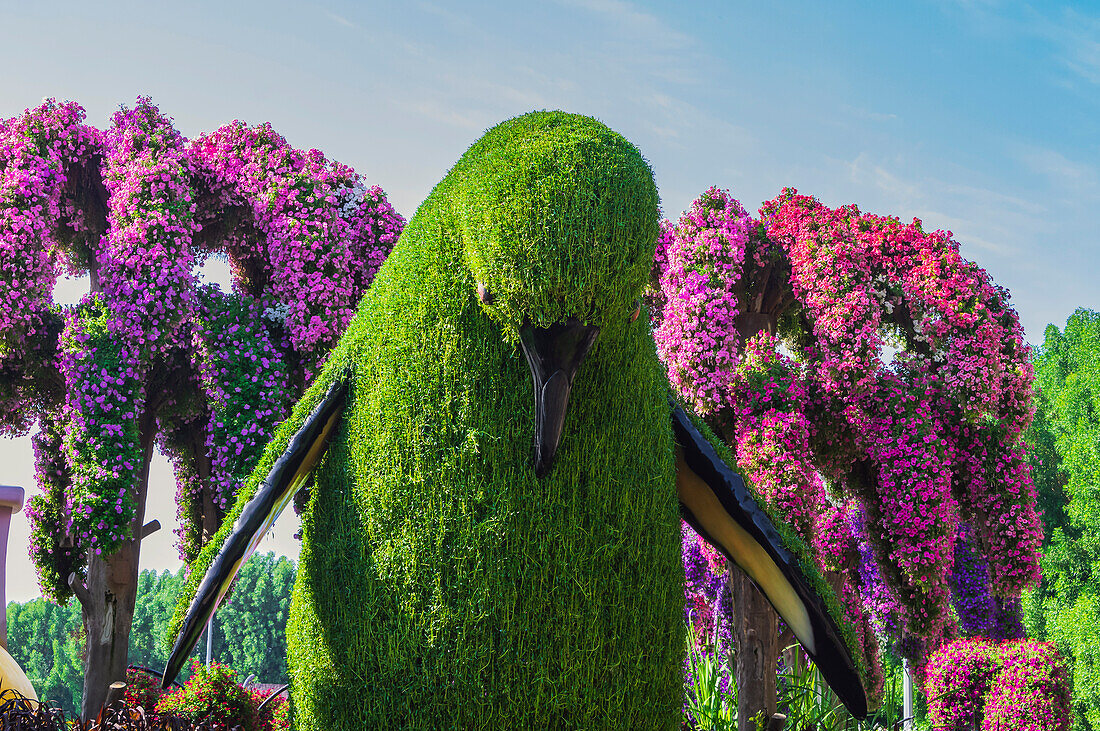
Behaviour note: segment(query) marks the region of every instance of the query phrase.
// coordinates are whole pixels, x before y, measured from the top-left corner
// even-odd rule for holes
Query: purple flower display
[[[328,160],[319,151],[294,149],[267,124],[251,128],[238,121],[188,142],[147,96],[130,108],[121,108],[103,133],[85,125],[80,105],[49,100],[0,125],[0,431],[16,435],[38,419],[42,428],[36,442],[41,491],[27,506],[33,529],[31,550],[45,594],[63,602],[70,594],[65,579],[72,570],[82,574],[87,557],[110,555],[132,532],[153,437],[176,467],[181,557],[193,558],[209,530],[216,527],[289,404],[308,385],[329,348],[336,342],[405,224],[378,187],[366,185],[351,168]],[[59,272],[89,273],[92,292],[76,307],[54,308],[49,298]],[[227,257],[234,273],[234,293],[197,287],[198,264],[211,255]]]
[[[394,212],[378,186],[367,187],[350,167],[328,161],[318,150],[298,151],[266,124],[250,128],[238,120],[193,141],[189,148],[204,197],[201,219],[215,218],[227,209],[236,212],[224,243],[233,265],[237,289],[258,298],[265,294],[266,304],[278,308],[292,349],[302,356],[307,379],[346,328],[361,296],[404,227],[404,220]]]

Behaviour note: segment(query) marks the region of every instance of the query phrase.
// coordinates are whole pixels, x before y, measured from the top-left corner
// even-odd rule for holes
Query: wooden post
[[[736,610],[735,621],[735,670],[738,693],[738,731],[755,731],[755,726],[751,719],[762,711],[766,719],[775,714],[777,707],[776,673],[778,658],[778,617],[765,597],[742,571],[735,568],[730,571],[729,580]]]

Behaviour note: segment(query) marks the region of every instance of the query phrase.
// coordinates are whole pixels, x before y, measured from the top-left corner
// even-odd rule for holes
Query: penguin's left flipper
[[[705,539],[749,576],[790,628],[833,691],[854,717],[864,719],[869,711],[867,695],[853,657],[832,615],[827,611],[825,599],[815,585],[823,592],[832,591],[822,577],[812,584],[807,573],[817,571],[789,550],[775,524],[761,508],[743,479],[718,453],[711,438],[703,433],[681,407],[673,405],[673,427],[677,444],[677,486],[683,518]]]
[[[232,529],[203,578],[185,615],[163,674],[162,685],[166,688],[176,677],[242,565],[252,553],[299,489],[305,485],[311,471],[326,451],[328,439],[338,423],[347,400],[348,379],[342,378],[335,381],[292,436],[251,499],[244,506]]]

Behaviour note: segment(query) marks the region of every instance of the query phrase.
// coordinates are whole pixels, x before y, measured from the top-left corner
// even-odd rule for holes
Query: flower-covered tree
[[[933,646],[950,632],[949,581],[959,520],[971,525],[973,548],[986,564],[990,589],[1008,603],[1038,579],[1037,551],[1042,534],[1021,435],[1031,419],[1031,366],[1021,327],[1004,291],[981,268],[963,258],[949,232],[925,232],[919,223],[861,213],[854,205],[833,209],[790,189],[763,205],[757,220],[725,192],[711,187],[674,224],[665,222],[656,257],[650,301],[658,350],[679,393],[735,451],[740,466],[767,506],[785,517],[826,572],[859,635],[868,669],[875,666],[875,640],[864,608],[888,605],[899,633]],[[732,572],[741,719],[774,709],[775,616],[741,572]],[[881,690],[880,678],[866,678],[872,698]],[[880,577],[876,597],[866,579]]]
[[[31,552],[44,594],[59,603],[78,597],[88,640],[82,715],[90,718],[104,701],[109,683],[123,677],[136,589],[140,539],[154,528],[144,522],[149,464],[155,445],[167,454],[176,468],[181,558],[190,560],[220,525],[241,477],[249,473],[273,429],[312,378],[327,349],[334,344],[404,225],[378,187],[367,187],[351,168],[328,160],[317,150],[295,150],[267,124],[251,128],[238,121],[191,141],[186,140],[147,97],[120,110],[104,132],[87,126],[80,105],[50,101],[0,124],[0,432],[12,437],[40,425],[34,442],[40,491],[26,509],[32,524]],[[50,301],[54,283],[60,273],[89,275],[90,291],[78,305],[60,308]],[[210,255],[229,259],[233,272],[233,293],[197,285],[198,266]]]

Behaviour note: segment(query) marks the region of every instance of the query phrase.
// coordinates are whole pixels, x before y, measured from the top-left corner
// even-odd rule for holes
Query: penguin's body
[[[287,630],[295,728],[677,728],[682,708],[684,637],[677,455],[667,381],[637,304],[652,258],[659,208],[650,170],[633,145],[594,120],[561,113],[535,113],[498,125],[470,149],[423,203],[360,305],[359,312],[312,388],[277,434],[227,522],[197,564],[200,586],[173,657],[185,656],[241,561],[308,473],[313,481],[303,519],[303,544]]]

